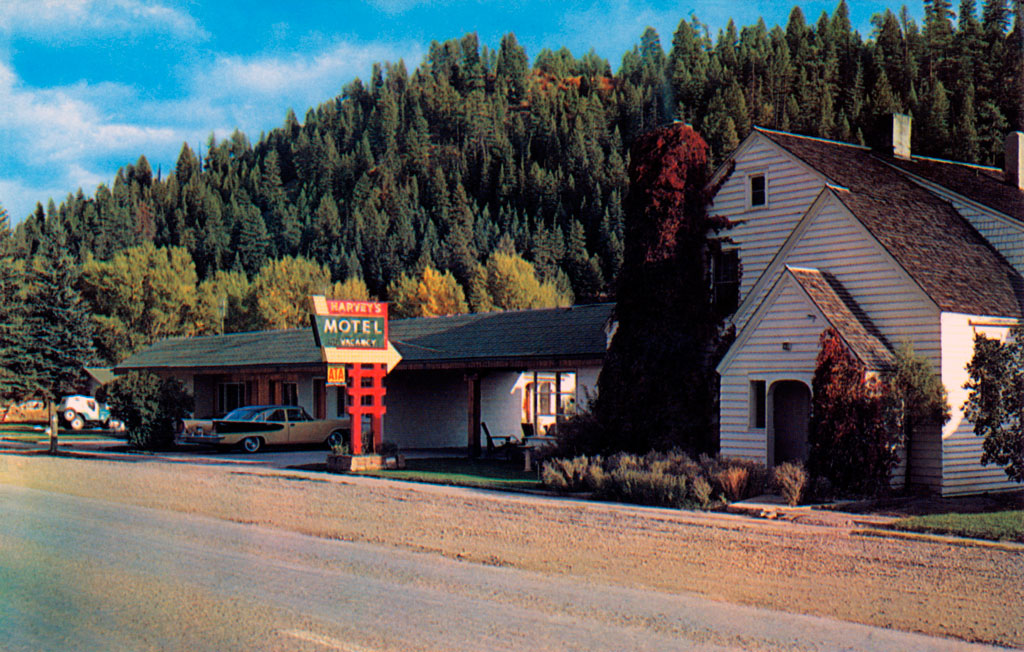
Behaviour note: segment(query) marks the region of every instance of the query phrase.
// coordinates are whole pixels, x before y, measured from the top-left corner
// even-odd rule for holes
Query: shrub
[[[830,328],[822,333],[813,381],[808,467],[813,475],[826,477],[837,490],[846,493],[881,493],[888,490],[892,470],[899,460],[898,449],[902,439],[898,416],[888,383],[868,375],[865,365],[853,355],[835,330]]]
[[[693,499],[698,506],[705,509],[709,507],[711,502],[712,488],[710,483],[704,477],[698,477],[691,485],[691,494]]]
[[[684,507],[688,504],[685,478],[647,469],[621,467],[612,472],[603,492],[604,496],[609,499],[646,505],[670,507]]]
[[[731,502],[735,502],[746,498],[748,494],[749,475],[749,471],[745,468],[741,466],[730,466],[717,472],[714,477],[715,482],[727,499]]]
[[[612,450],[615,445],[615,438],[611,436],[607,429],[598,421],[588,407],[583,407],[579,412],[568,419],[558,424],[554,431],[556,442],[552,455],[559,457],[575,457],[581,455],[603,454]],[[585,405],[589,406],[589,396]]]
[[[124,422],[128,435],[129,445],[134,448],[150,450],[166,449],[172,445],[177,426],[193,410],[193,399],[180,382],[173,379],[163,379],[149,372],[130,372],[105,386],[105,398],[110,407],[112,415]]]
[[[785,462],[775,467],[773,474],[775,484],[782,493],[783,497],[791,507],[800,503],[807,482],[808,476],[802,464],[798,463]]]
[[[550,489],[561,492],[598,491],[604,487],[607,479],[607,474],[603,467],[603,459],[599,456],[589,458],[585,456],[578,456],[572,459],[556,458],[545,461],[542,467],[541,476],[542,485]]]
[[[719,459],[701,456],[697,462],[678,449],[666,452],[650,452],[642,456],[621,452],[604,459],[599,456],[549,459],[542,467],[542,482],[548,488],[559,492],[592,491],[596,498],[657,506],[709,508],[712,504],[712,497],[716,492],[732,502],[765,492],[768,474],[764,466],[754,462],[731,459]]]

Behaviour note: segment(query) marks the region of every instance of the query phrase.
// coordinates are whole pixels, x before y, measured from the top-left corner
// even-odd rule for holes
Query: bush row
[[[572,458],[553,458],[543,463],[541,474],[542,483],[548,489],[560,492],[591,492],[597,499],[666,507],[707,509],[720,504],[742,500],[762,494],[771,487],[778,488],[791,505],[798,504],[807,485],[807,475],[800,464],[781,464],[772,474],[763,464],[743,460],[702,456],[695,460],[678,450],[666,452],[651,452],[641,456],[627,453],[618,453],[608,457],[582,455]]]

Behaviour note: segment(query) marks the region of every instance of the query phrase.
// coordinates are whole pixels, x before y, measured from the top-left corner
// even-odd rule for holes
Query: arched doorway
[[[787,461],[806,461],[809,449],[808,445],[809,423],[811,404],[811,393],[807,385],[800,381],[786,380],[774,383],[771,388],[772,424],[772,440],[770,465],[777,465]]]

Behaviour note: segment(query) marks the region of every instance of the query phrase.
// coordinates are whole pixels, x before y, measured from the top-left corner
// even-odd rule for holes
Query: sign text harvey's
[[[314,316],[314,329],[320,348],[351,349],[375,349],[382,350],[388,348],[388,324],[387,303],[354,301],[328,300],[322,297],[313,297]]]

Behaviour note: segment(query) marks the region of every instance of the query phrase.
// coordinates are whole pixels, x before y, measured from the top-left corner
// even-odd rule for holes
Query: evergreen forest
[[[914,153],[1000,166],[1005,133],[1024,126],[1024,0],[962,0],[956,8],[947,0],[924,0],[924,23],[917,24],[906,9],[877,15],[867,36],[852,29],[845,0],[831,13],[809,18],[796,6],[784,26],[737,26],[731,21],[715,34],[695,16],[682,19],[669,41],[649,27],[614,67],[592,51],[579,57],[565,49],[539,51],[532,60],[510,33],[493,49],[471,34],[432,46],[412,71],[404,61],[376,63],[368,79],[339,80],[340,94],[298,116],[288,109],[281,125],[252,142],[242,133],[183,147],[172,170],[153,170],[144,155],[118,171],[112,183],[41,205],[13,228],[0,208],[0,255],[8,260],[0,286],[28,301],[31,259],[70,257],[74,286],[94,323],[97,361],[112,363],[158,337],[297,325],[280,319],[272,295],[319,291],[337,296],[391,300],[401,316],[604,301],[613,296],[623,256],[624,212],[630,149],[639,136],[660,125],[679,120],[692,125],[710,145],[709,166],[719,165],[755,125],[877,147],[886,142],[892,112],[913,114]],[[140,292],[116,292],[134,283],[152,293],[165,284],[170,295],[143,300]]]

